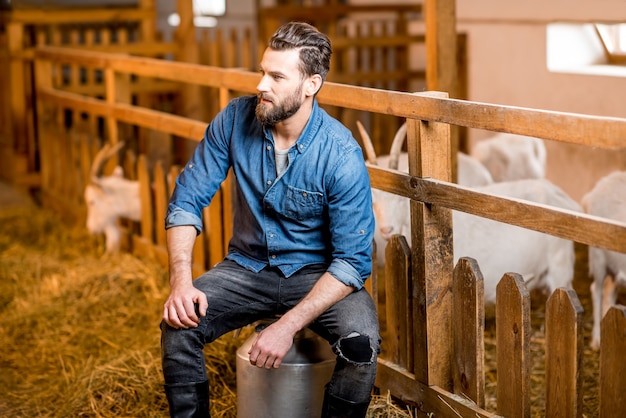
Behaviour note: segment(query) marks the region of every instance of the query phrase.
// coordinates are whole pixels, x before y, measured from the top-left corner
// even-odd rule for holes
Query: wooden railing
[[[529,417],[529,302],[522,278],[515,274],[506,275],[497,288],[498,395],[496,412],[484,410],[484,362],[482,281],[473,260],[462,259],[453,270],[451,213],[454,209],[586,244],[626,253],[626,224],[552,207],[483,193],[451,183],[450,125],[514,133],[586,146],[621,148],[620,139],[626,137],[626,120],[512,107],[450,99],[445,93],[433,92],[413,94],[327,83],[318,95],[319,104],[406,118],[408,125],[409,174],[369,166],[372,186],[411,199],[412,250],[396,236],[389,248],[394,259],[385,275],[385,298],[377,292],[376,274],[369,282],[369,288],[386,317],[384,326],[393,347],[381,353],[376,386],[422,411],[443,417],[504,415],[508,417]],[[78,188],[59,187],[75,175],[73,165],[58,160],[70,154],[61,141],[68,133],[63,121],[63,112],[92,114],[107,126],[105,141],[118,142],[117,125],[121,123],[144,127],[198,142],[202,137],[207,123],[119,101],[119,92],[125,89],[129,74],[177,82],[189,82],[218,89],[221,106],[235,95],[254,93],[260,76],[250,72],[142,58],[50,47],[36,50],[37,120],[42,142],[42,191],[46,204],[69,211],[80,201]],[[581,415],[580,389],[581,309],[573,291],[560,289],[549,298],[546,319],[546,350],[549,359],[546,388],[546,416],[555,416],[556,411],[572,411],[568,416]],[[140,235],[130,243],[133,250],[165,258],[160,230],[166,197],[171,190],[162,172],[145,172],[140,177],[144,210]],[[197,241],[210,243],[198,253],[204,260],[195,270],[202,271],[224,255],[230,229],[229,188],[227,181],[205,214],[206,236]],[[62,63],[98,69],[104,73],[106,97],[98,99],[65,90],[52,77]],[[626,331],[625,308],[613,308],[603,323],[602,356],[608,360],[621,354],[624,348],[623,335]],[[614,400],[604,397],[620,387],[626,373],[624,361],[601,369],[601,410],[606,417],[623,412]]]
[[[0,99],[0,162],[4,168],[0,177],[23,186],[34,187],[39,183],[38,143],[34,120],[33,75],[32,61],[35,47],[44,45],[67,46],[105,52],[121,52],[143,56],[158,57],[173,53],[176,47],[174,43],[160,42],[155,28],[156,12],[153,0],[139,0],[135,6],[119,7],[84,7],[80,8],[38,7],[31,5],[14,5],[13,9],[0,11],[0,72],[2,76]],[[91,73],[83,75],[90,83],[83,83],[83,88],[97,89],[96,77]]]

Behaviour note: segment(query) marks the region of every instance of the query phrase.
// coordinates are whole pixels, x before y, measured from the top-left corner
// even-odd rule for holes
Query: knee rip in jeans
[[[371,346],[369,337],[361,335],[356,332],[352,332],[346,336],[342,337],[337,341],[336,346],[338,356],[350,363],[358,365],[370,365],[374,360],[374,354]]]

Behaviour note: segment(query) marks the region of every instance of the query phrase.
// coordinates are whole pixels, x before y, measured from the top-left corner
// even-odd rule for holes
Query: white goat
[[[468,256],[477,260],[484,278],[485,304],[490,305],[495,303],[496,285],[506,272],[515,272],[521,274],[527,282],[528,288],[533,289],[543,285],[551,292],[560,287],[571,287],[574,274],[575,254],[573,242],[546,234],[523,228],[460,212],[453,211],[454,263],[461,257]],[[384,265],[384,247],[392,234],[403,234],[410,246],[410,206],[409,199],[373,188],[373,202],[377,228],[375,235],[378,246],[377,260],[380,266]],[[562,190],[547,180],[543,179],[526,179],[514,181],[475,186],[476,190],[486,193],[531,201],[574,211],[582,211],[581,207]],[[389,159],[394,160],[394,154]]]
[[[461,212],[453,211],[454,263],[461,257],[468,256],[476,259],[484,278],[485,304],[495,303],[496,289],[497,283],[506,272],[515,272],[521,274],[526,282],[528,290],[546,288],[550,294],[559,287],[571,288],[574,276],[575,260],[574,243],[570,240]],[[496,183],[487,186],[477,187],[475,190],[495,195],[520,199],[578,212],[582,211],[581,206],[558,187],[546,179],[526,179]]]
[[[105,233],[105,246],[106,252],[116,252],[120,249],[121,231],[118,222],[119,218],[125,218],[135,221],[141,220],[141,203],[139,193],[139,182],[123,178],[123,167],[117,166],[111,175],[100,177],[98,174],[103,163],[117,152],[125,144],[121,142],[112,147],[108,144],[104,145],[94,158],[91,169],[91,182],[85,187],[84,196],[87,209],[86,227],[90,233],[95,234]]]
[[[599,350],[600,342],[601,320],[610,306],[616,302],[615,284],[626,281],[626,254],[590,246],[588,250],[589,264],[589,272],[593,279],[591,286],[593,313],[593,323],[591,347],[595,350]],[[615,171],[599,180],[591,191],[582,198],[582,205],[585,213],[626,223],[626,171]],[[613,280],[609,283],[605,282],[607,275],[612,276]]]
[[[386,210],[387,206],[381,205],[377,202],[392,201],[397,202],[398,210],[408,214],[409,208],[409,202],[405,199],[399,199],[398,196],[378,189],[372,189],[373,206],[377,223],[374,239],[377,244],[377,252],[376,256],[377,262],[380,267],[384,266],[385,252],[385,245],[391,235],[395,234],[410,235],[410,222],[408,215],[403,223],[395,224],[380,225],[379,219],[384,219],[385,215],[381,211]],[[372,164],[401,171],[408,172],[408,153],[401,152],[407,133],[407,126],[404,122],[396,133],[392,141],[389,155],[376,156],[371,138],[361,123],[357,120],[357,126],[362,138],[368,162]],[[462,152],[457,152],[457,178],[458,184],[469,187],[486,185],[493,183],[490,173],[478,160]]]
[[[483,140],[474,145],[470,154],[484,165],[491,174],[495,182],[507,181],[530,178],[544,178],[546,171],[546,149],[543,139],[506,133],[498,133],[488,139]]]

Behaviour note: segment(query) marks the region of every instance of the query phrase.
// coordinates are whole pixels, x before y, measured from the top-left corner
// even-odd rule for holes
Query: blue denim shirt
[[[268,266],[279,268],[287,278],[306,265],[323,263],[328,265],[327,271],[342,282],[360,289],[371,272],[374,223],[369,177],[360,148],[349,130],[330,116],[314,102],[312,114],[300,137],[288,153],[288,168],[277,178],[272,130],[263,126],[255,117],[256,95],[233,99],[207,127],[204,137],[176,181],[176,186],[169,203],[165,222],[167,228],[180,225],[193,225],[200,234],[202,229],[201,212],[209,203],[232,167],[236,180],[233,232],[226,257],[246,268],[257,272]]]

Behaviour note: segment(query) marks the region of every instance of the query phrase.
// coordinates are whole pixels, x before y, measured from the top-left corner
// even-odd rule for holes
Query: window
[[[605,76],[626,77],[626,23],[605,24],[601,23],[580,23],[556,22],[547,25],[546,41],[547,67],[549,71],[554,72]]]
[[[595,24],[596,31],[603,45],[606,56],[609,63],[612,64],[626,65],[626,23],[619,23],[617,24]]]
[[[193,0],[193,8],[195,16],[222,16],[225,14],[226,0]]]
[[[226,9],[226,0],[193,0],[194,26],[199,27],[213,27],[217,26],[217,21],[216,16],[221,16],[225,15]],[[168,24],[171,26],[178,26],[180,23],[180,17],[176,12],[168,16]]]

